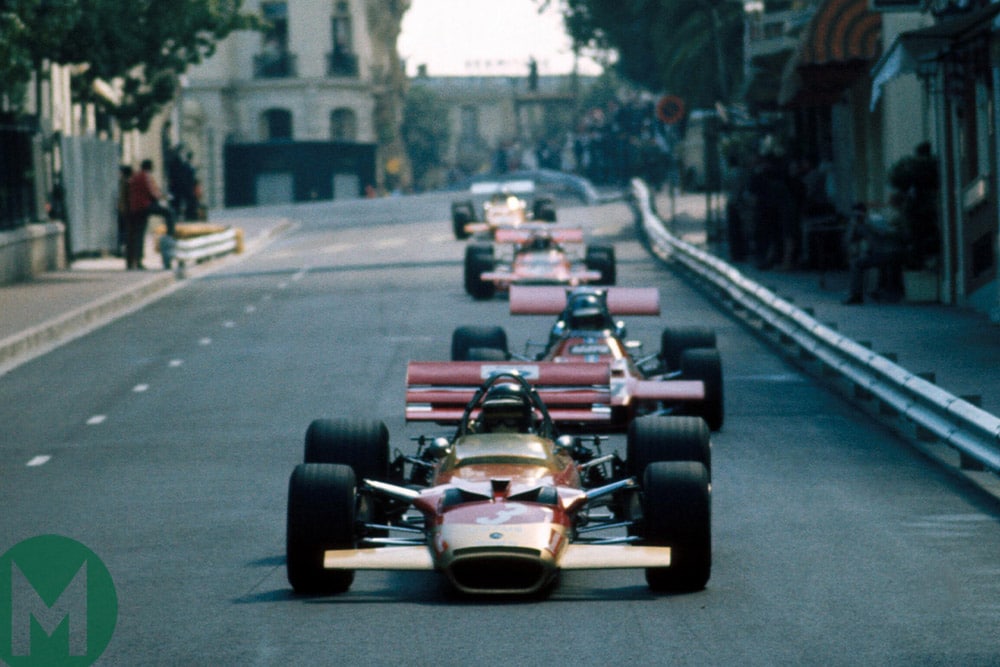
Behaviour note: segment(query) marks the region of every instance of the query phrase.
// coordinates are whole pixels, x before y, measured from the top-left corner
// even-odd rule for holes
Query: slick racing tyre
[[[451,361],[470,361],[477,360],[481,361],[506,360],[510,358],[507,338],[504,328],[497,326],[487,327],[463,326],[455,329],[452,336]],[[489,355],[493,355],[493,358],[485,358]]]
[[[464,280],[466,292],[475,299],[480,300],[490,299],[494,296],[496,289],[492,282],[482,280],[481,275],[486,272],[493,270],[495,265],[492,245],[473,244],[466,247]]]
[[[651,590],[658,592],[694,592],[704,588],[710,577],[712,556],[711,533],[711,503],[708,473],[702,464],[692,461],[679,462],[654,462],[647,467],[643,476],[643,543],[652,546],[670,546],[670,567],[646,568],[646,580]]]
[[[610,245],[602,245],[591,245],[586,249],[585,262],[588,270],[597,271],[601,272],[601,278],[595,284],[611,286],[616,284],[616,264],[614,247]]]
[[[324,551],[330,549],[350,549],[355,547],[354,527],[356,508],[356,479],[352,468],[343,465],[306,463],[296,466],[289,480],[286,541],[286,565],[288,582],[298,594],[312,595],[341,593],[349,589],[354,577],[354,570],[328,570],[323,567]]]
[[[683,351],[680,357],[681,378],[685,380],[700,380],[704,383],[705,393],[704,401],[696,405],[692,405],[690,410],[685,410],[685,414],[692,414],[702,417],[713,432],[721,429],[724,419],[723,383],[721,362],[717,349],[697,348]]]
[[[626,447],[626,465],[629,474],[640,480],[648,464],[659,461],[693,461],[702,464],[710,475],[711,467],[711,447],[709,430],[704,420],[698,417],[669,416],[651,415],[633,419],[628,428]]]
[[[349,419],[317,419],[310,424],[305,435],[304,463],[340,464],[350,466],[360,480],[366,478],[381,480],[387,479],[389,474],[389,432],[384,422],[377,420]]]
[[[685,350],[695,348],[716,348],[716,333],[710,328],[699,326],[683,326],[679,327],[670,327],[663,330],[661,337],[661,346],[660,359],[667,370],[678,370],[680,366],[680,355]]]
[[[551,199],[545,198],[537,199],[533,204],[532,216],[535,221],[552,223],[556,222],[556,211],[554,203]]]
[[[466,240],[470,235],[465,229],[465,225],[475,220],[473,202],[454,202],[451,207],[454,237],[458,240]]]

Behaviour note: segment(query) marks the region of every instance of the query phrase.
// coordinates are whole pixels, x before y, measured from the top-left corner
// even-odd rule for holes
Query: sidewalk
[[[762,271],[747,262],[733,264],[744,275],[800,308],[812,310],[817,320],[831,326],[855,341],[868,344],[879,355],[895,354],[898,365],[916,374],[933,373],[935,384],[958,397],[979,396],[983,410],[1000,416],[1000,327],[982,314],[963,308],[936,304],[882,303],[867,301],[862,305],[842,305],[847,293],[847,271]],[[727,260],[724,248],[705,245],[706,200],[703,194],[680,195],[673,204],[677,216],[670,226],[675,234]],[[656,196],[656,207],[661,218],[668,220],[672,209],[670,198],[663,194]]]
[[[141,306],[156,296],[183,283],[176,278],[174,271],[164,269],[161,258],[154,248],[154,240],[151,233],[146,240],[144,271],[126,271],[124,258],[109,257],[76,260],[69,269],[44,273],[27,282],[0,286],[0,376],[20,364]],[[289,224],[288,220],[271,218],[241,218],[216,221],[244,230],[245,252],[251,252]],[[210,270],[229,258],[221,258],[205,264],[188,275]]]

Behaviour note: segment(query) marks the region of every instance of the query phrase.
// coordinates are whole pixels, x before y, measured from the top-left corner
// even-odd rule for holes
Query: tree
[[[77,0],[0,0],[0,99],[6,98],[8,107],[18,108],[22,105],[27,84],[31,81],[33,72],[39,69],[43,61],[51,56],[67,38],[69,32],[81,15]]]
[[[30,69],[38,70],[45,59],[62,64],[88,64],[87,69],[74,78],[75,101],[96,103],[116,118],[123,129],[147,130],[151,120],[175,95],[179,77],[189,66],[200,63],[214,52],[216,43],[235,30],[259,28],[260,23],[256,16],[240,12],[243,0],[31,0],[0,0],[0,55],[7,53],[12,57],[0,66],[0,85],[7,91],[30,78]],[[123,81],[121,102],[115,106],[91,92],[96,78],[109,82],[119,78]],[[31,63],[26,77],[25,63]]]
[[[404,102],[403,119],[401,130],[406,149],[416,180],[421,186],[426,187],[439,184],[433,183],[435,171],[441,169],[444,164],[444,155],[450,140],[450,126],[447,121],[449,112],[448,104],[429,87],[417,84],[410,87]]]
[[[564,23],[576,49],[614,50],[618,56],[616,66],[623,77],[648,90],[669,92],[684,97],[692,108],[710,106],[718,101],[728,102],[737,88],[743,65],[742,47],[743,5],[722,0],[558,0],[564,13]],[[536,0],[543,9],[555,0]]]

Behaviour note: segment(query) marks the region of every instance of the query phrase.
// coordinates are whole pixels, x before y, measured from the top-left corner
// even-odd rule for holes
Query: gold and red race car
[[[453,231],[456,239],[463,240],[473,235],[492,237],[497,229],[516,228],[532,222],[556,223],[556,213],[554,201],[548,197],[534,198],[529,207],[529,198],[533,197],[535,190],[535,183],[531,180],[509,180],[501,182],[477,182],[470,187],[469,195],[475,198],[487,197],[479,207],[474,199],[453,202],[451,206]],[[477,208],[481,211],[477,215]]]
[[[615,255],[613,246],[605,244],[584,245],[583,231],[578,228],[551,228],[535,224],[528,224],[515,228],[499,228],[494,233],[495,244],[471,243],[466,247],[464,283],[466,291],[476,299],[489,299],[498,291],[507,291],[511,285],[563,285],[574,286],[588,284],[613,285],[616,279]]]
[[[558,435],[555,418],[539,395],[557,390],[587,393],[594,367],[540,364],[536,375],[530,378],[516,372],[491,373],[488,364],[464,364],[483,380],[476,388],[456,390],[468,403],[455,413],[408,412],[409,418],[442,421],[458,425],[451,437],[419,438],[416,455],[390,458],[388,431],[383,423],[352,420],[315,420],[306,432],[305,463],[296,466],[289,483],[287,527],[287,574],[296,593],[329,594],[347,591],[357,570],[422,570],[442,572],[458,591],[474,594],[530,594],[550,590],[561,570],[645,568],[647,583],[654,591],[681,592],[701,590],[709,579],[711,567],[710,500],[710,443],[702,420],[688,417],[647,417],[629,434],[626,459],[601,452],[600,439]],[[434,395],[447,390],[439,387],[441,364],[411,364],[408,370],[408,401],[435,403]]]
[[[614,317],[624,315],[660,315],[659,294],[656,288],[536,287],[513,285],[510,289],[510,310],[513,315],[558,315],[545,343],[527,343],[524,354],[512,354],[508,347],[506,331],[501,327],[463,326],[453,332],[451,354],[452,361],[477,360],[592,364],[602,369],[605,374],[600,384],[605,390],[600,399],[593,402],[590,416],[580,422],[589,424],[601,423],[611,430],[623,430],[635,417],[647,414],[692,415],[702,417],[713,431],[720,429],[724,418],[722,369],[714,332],[704,327],[668,327],[662,331],[660,352],[638,357],[642,342],[626,339],[625,325]]]

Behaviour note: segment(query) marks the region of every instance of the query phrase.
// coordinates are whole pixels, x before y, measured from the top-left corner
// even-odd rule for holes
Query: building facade
[[[394,153],[399,152],[395,135],[403,88],[402,69],[396,55],[395,42],[408,1],[378,2],[371,0],[258,0],[245,4],[248,11],[258,11],[266,26],[261,32],[237,32],[219,44],[215,55],[187,73],[173,118],[181,150],[192,154],[208,206],[247,205],[362,196],[368,188],[387,186],[386,177],[403,177]],[[240,176],[230,186],[228,174],[237,170]]]

